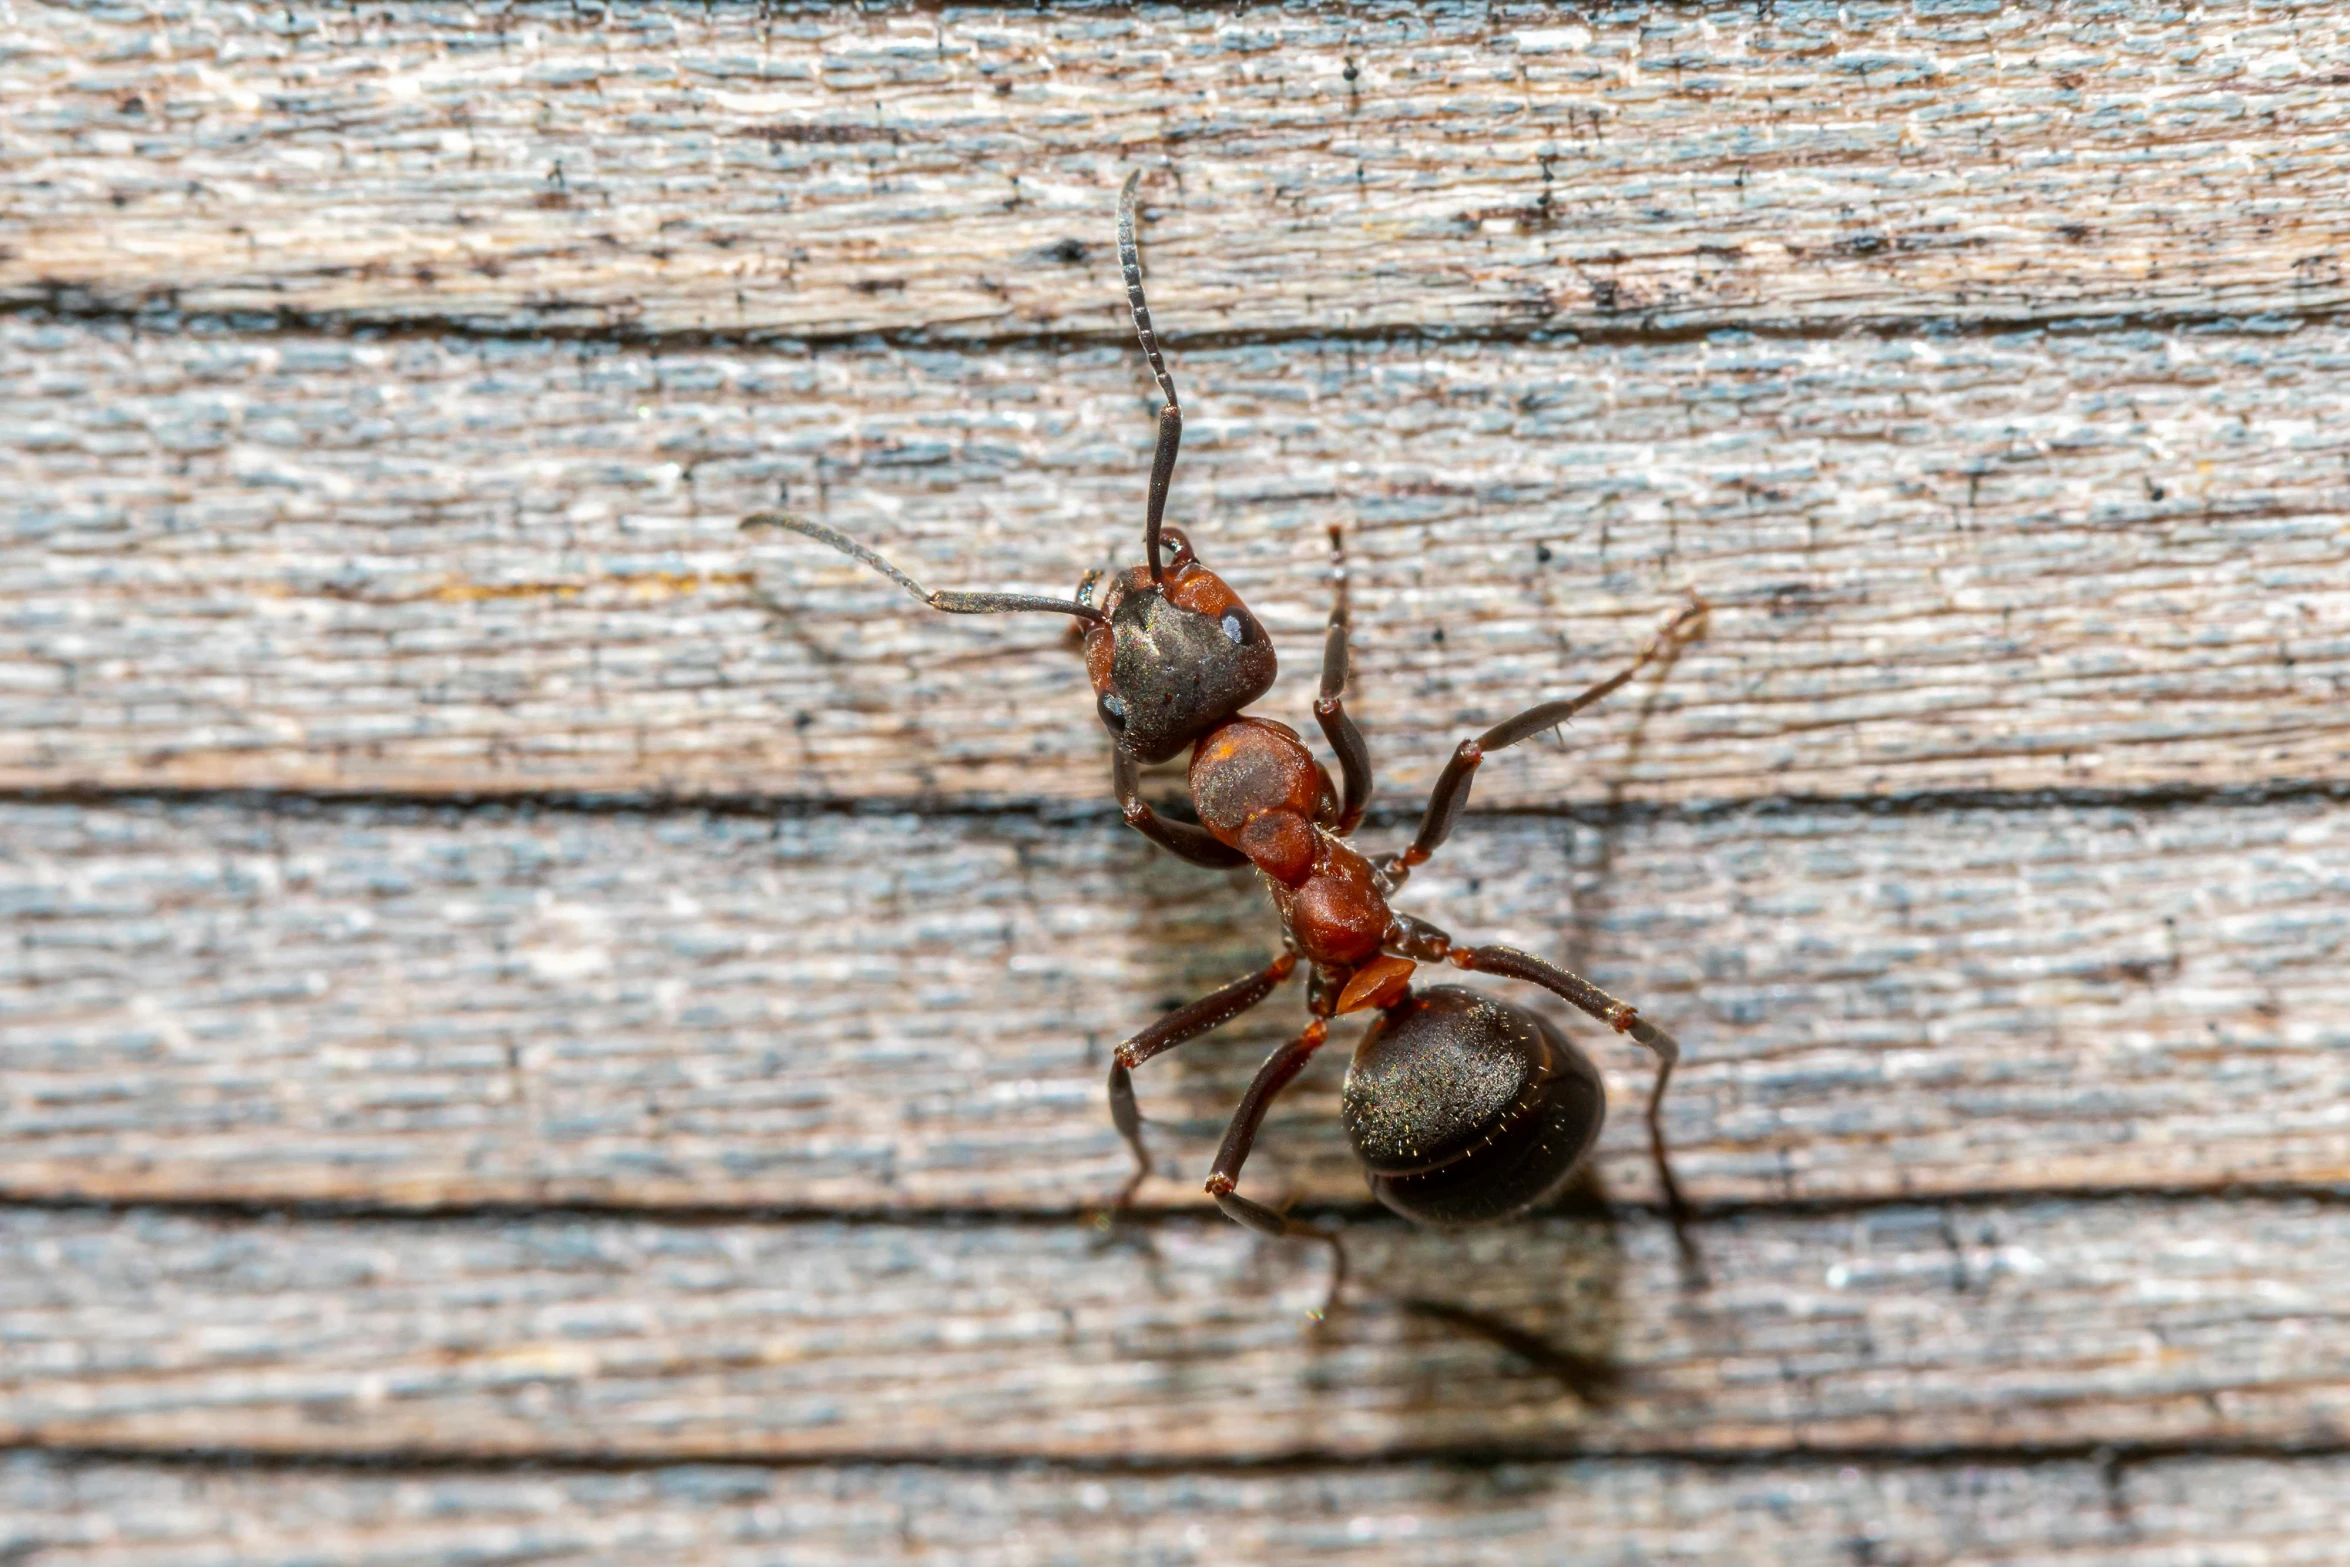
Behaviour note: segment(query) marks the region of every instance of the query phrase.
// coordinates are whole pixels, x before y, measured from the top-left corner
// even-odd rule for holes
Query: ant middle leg
[[[1323,1306],[1316,1317],[1326,1320],[1338,1305],[1347,1272],[1344,1244],[1336,1231],[1303,1222],[1237,1193],[1234,1187],[1272,1101],[1302,1070],[1327,1039],[1328,1019],[1316,1016],[1299,1036],[1269,1056],[1252,1080],[1229,1125],[1205,1186],[1223,1214],[1245,1227],[1266,1236],[1314,1239],[1331,1247],[1333,1268]]]
[[[1113,1205],[1126,1207],[1141,1184],[1154,1168],[1141,1137],[1141,1118],[1132,1087],[1131,1070],[1167,1049],[1209,1032],[1259,1004],[1292,973],[1298,960],[1294,952],[1284,952],[1265,968],[1171,1012],[1116,1047],[1106,1087],[1113,1123],[1134,1157],[1135,1168]]]
[[[1475,772],[1486,756],[1566,721],[1624,685],[1677,641],[1687,627],[1703,616],[1709,606],[1692,591],[1690,605],[1675,613],[1627,666],[1571,698],[1539,704],[1459,744],[1434,787],[1415,838],[1409,847],[1379,864],[1391,889],[1403,885],[1413,868],[1427,861],[1451,834],[1468,801]]]
[[[1342,703],[1349,672],[1350,617],[1347,568],[1342,528],[1330,527],[1334,602],[1327,626],[1319,693],[1313,708],[1318,722],[1340,765],[1343,795],[1339,818],[1331,828],[1341,838],[1353,832],[1366,812],[1373,790],[1373,776],[1367,745]]]

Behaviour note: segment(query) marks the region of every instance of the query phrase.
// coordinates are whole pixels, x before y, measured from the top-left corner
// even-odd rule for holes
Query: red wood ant
[[[1134,235],[1138,172],[1122,189],[1117,237],[1133,322],[1163,397],[1147,499],[1143,564],[1109,576],[1092,572],[1071,600],[1011,593],[931,592],[868,547],[824,525],[781,512],[759,512],[741,526],[787,528],[857,557],[936,609],[952,613],[1054,612],[1077,619],[1098,713],[1112,739],[1114,790],[1126,823],[1177,858],[1208,868],[1256,867],[1282,920],[1283,951],[1261,970],[1166,1015],[1117,1047],[1108,1076],[1109,1111],[1136,1164],[1117,1201],[1122,1208],[1152,1168],[1130,1075],[1141,1064],[1250,1010],[1306,963],[1310,1022],[1266,1060],[1244,1092],[1205,1185],[1226,1216],[1265,1235],[1317,1237],[1337,1251],[1332,1300],[1344,1271],[1336,1235],[1239,1194],[1236,1183],[1270,1104],[1325,1043],[1331,1018],[1365,1010],[1378,1014],[1357,1046],[1341,1093],[1345,1128],[1379,1202],[1407,1218],[1432,1224],[1496,1220],[1523,1212],[1557,1191],[1595,1143],[1606,1111],[1601,1078],[1587,1057],[1548,1019],[1494,996],[1452,986],[1413,987],[1419,965],[1438,964],[1534,983],[1651,1050],[1659,1063],[1647,1114],[1654,1163],[1686,1255],[1685,1204],[1670,1166],[1658,1111],[1679,1054],[1674,1036],[1579,976],[1513,947],[1465,945],[1388,901],[1453,832],[1487,756],[1558,725],[1622,686],[1682,636],[1707,607],[1694,596],[1624,668],[1573,697],[1539,704],[1461,743],[1440,775],[1411,844],[1375,862],[1347,841],[1364,817],[1374,788],[1369,752],[1343,701],[1349,666],[1349,620],[1342,536],[1332,529],[1334,606],[1327,625],[1315,718],[1339,765],[1337,785],[1291,727],[1242,712],[1274,684],[1276,656],[1263,626],[1163,515],[1182,432],[1182,410],[1146,308]],[[1140,767],[1172,760],[1186,747],[1197,825],[1160,816],[1139,794]]]

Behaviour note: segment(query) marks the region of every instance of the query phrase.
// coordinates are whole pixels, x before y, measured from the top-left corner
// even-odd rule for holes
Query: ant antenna
[[[745,531],[777,527],[807,536],[853,557],[886,576],[934,609],[957,614],[979,614],[1042,611],[1069,614],[1101,624],[1109,623],[1101,611],[1088,604],[1042,596],[1010,593],[980,593],[928,590],[881,555],[851,537],[811,520],[780,511],[765,511],[746,516],[738,526]]]
[[[1138,187],[1142,171],[1131,171],[1122,188],[1119,207],[1118,244],[1130,307],[1140,344],[1167,402],[1160,414],[1146,517],[1146,554],[1153,583],[1164,589],[1164,573],[1161,556],[1161,537],[1164,508],[1181,436],[1182,415],[1176,390],[1159,349],[1145,300],[1135,237]]]

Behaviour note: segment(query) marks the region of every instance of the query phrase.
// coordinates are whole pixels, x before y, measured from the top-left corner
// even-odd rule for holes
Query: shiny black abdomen
[[[1501,1219],[1523,1211],[1556,1192],[1591,1148],[1605,1119],[1605,1090],[1593,1065],[1553,1024],[1533,1013],[1479,992],[1441,985],[1418,991],[1402,1006],[1382,1015],[1356,1049],[1342,1093],[1347,1132],[1380,1202],[1413,1221],[1456,1224]]]

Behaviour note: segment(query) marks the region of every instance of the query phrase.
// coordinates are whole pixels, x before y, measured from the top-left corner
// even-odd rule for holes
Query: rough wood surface
[[[1742,1567],[1813,1567],[1834,1558],[1922,1567],[2176,1567],[2180,1562],[2329,1567],[2339,1559],[2338,1499],[2350,1485],[2350,1465],[2337,1458],[2158,1460],[2112,1467],[2076,1460],[1915,1468],[1861,1462],[1720,1466],[1639,1459],[1516,1464],[1489,1470],[1389,1465],[1169,1477],[1032,1468],[991,1474],[900,1465],[778,1469],[707,1465],[618,1474],[556,1470],[520,1474],[215,1470],[23,1455],[0,1466],[0,1540],[40,1567],[144,1567],[233,1560],[245,1567],[389,1567],[430,1563],[637,1564],[654,1557],[727,1567],[856,1567],[877,1562],[1002,1567],[1031,1562],[1193,1564],[1518,1564],[1559,1559],[1601,1567],[1737,1562]]]
[[[0,1187],[16,1194],[335,1199],[377,1204],[560,1200],[642,1204],[1079,1209],[1105,1200],[1126,1170],[1101,1097],[1107,1050],[1156,1014],[1263,962],[1274,925],[1250,880],[1170,865],[1111,819],[706,816],[135,804],[0,809],[0,905],[16,935],[0,960]],[[1715,1200],[2349,1181],[2350,804],[2315,797],[2266,803],[2003,807],[1905,813],[1790,807],[1642,817],[1607,829],[1540,817],[1471,820],[1406,903],[1465,935],[1512,940],[1575,963],[1674,1026],[1690,1052],[1667,1116],[1691,1191]],[[1303,1018],[1295,985],[1243,1022],[1154,1064],[1138,1081],[1172,1174],[1151,1196],[1187,1202],[1249,1070]],[[1335,1117],[1345,1035],[1274,1114],[1254,1180],[1330,1201],[1365,1198]],[[1638,1120],[1647,1064],[1585,1031],[1616,1099],[1601,1163],[1612,1192],[1651,1192]]]
[[[2335,9],[1872,5],[1151,7],[0,4],[0,616],[0,1312],[0,1557],[42,1562],[1235,1560],[2237,1564],[2337,1561],[2350,1395],[2342,1258],[2350,1255],[2350,853],[2350,326],[2350,40]],[[1671,1020],[1692,1049],[1670,1116],[1711,1280],[1687,1289],[1653,1213],[1569,1210],[1465,1236],[1418,1233],[1368,1211],[1331,1114],[1337,1050],[1273,1120],[1251,1187],[1320,1201],[1354,1246],[1352,1309],[1313,1328],[1327,1260],[1186,1210],[1083,1223],[1123,1170],[1099,1100],[1107,1047],[1262,954],[1268,924],[1254,887],[1158,863],[1102,816],[1104,746],[1055,627],[944,621],[799,543],[744,550],[733,518],[781,499],[873,538],[934,582],[1054,588],[1132,543],[1150,422],[1106,243],[1116,180],[1149,168],[1146,263],[1192,416],[1175,504],[1289,651],[1273,711],[1303,718],[1328,523],[1354,538],[1363,713],[1392,813],[1411,807],[1459,733],[1605,667],[1691,582],[1718,608],[1664,681],[1487,769],[1477,803],[1579,809],[1472,819],[1412,906],[1576,962]],[[1143,1078],[1180,1205],[1239,1085],[1296,998]],[[1597,1186],[1647,1200],[1638,1062],[1603,1050],[1616,1102]],[[155,787],[453,797],[449,805],[125,797]],[[634,796],[644,809],[551,808],[559,792]]]
[[[11,102],[0,300],[53,297],[492,327],[744,333],[1117,331],[1106,213],[1126,166],[1162,167],[1149,239],[1177,332],[1698,324],[2322,310],[2350,301],[2339,254],[2350,235],[2349,41],[2328,7],[2142,11],[1952,4],[1637,7],[1603,15],[1495,5],[1103,9],[483,6],[238,7],[159,0],[151,5],[15,6],[0,91]]]
[[[1888,1208],[1824,1217],[1757,1215],[1702,1227],[1711,1288],[1684,1292],[1664,1225],[1560,1218],[1452,1235],[1381,1222],[1349,1227],[1356,1277],[1348,1308],[1315,1325],[1330,1260],[1319,1245],[1264,1241],[1211,1214],[1107,1238],[1085,1224],[670,1223],[586,1218],[344,1223],[16,1209],[0,1219],[0,1438],[71,1446],[435,1455],[561,1454],[643,1457],[1104,1457],[1160,1462],[1553,1452],[1782,1452],[1803,1446],[1883,1452],[2228,1442],[2339,1448],[2350,1429],[2350,1340],[2339,1330],[2350,1209],[2311,1201],[2185,1201]]]
[[[0,567],[0,782],[485,791],[544,789],[1017,800],[1106,798],[1106,741],[1058,620],[943,617],[804,539],[747,549],[734,519],[778,495],[885,545],[931,582],[1068,591],[1088,567],[1135,552],[1151,406],[1134,352],[650,352],[589,345],[178,335],[0,320],[0,433],[15,450],[14,550]],[[1326,600],[1326,526],[1351,529],[1360,645],[1355,694],[1393,810],[1412,807],[1459,736],[1620,662],[1691,583],[1718,606],[1667,680],[1594,711],[1563,750],[1528,745],[1483,770],[1478,804],[2073,786],[2124,789],[2350,775],[2350,327],[2295,330],[1609,346],[1295,343],[1181,355],[1193,408],[1175,508],[1268,620],[1289,662],[1267,710],[1305,725]]]

